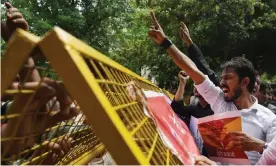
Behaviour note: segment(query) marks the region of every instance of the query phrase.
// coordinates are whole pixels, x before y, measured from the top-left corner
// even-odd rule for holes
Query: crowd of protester
[[[250,61],[242,57],[237,57],[227,62],[222,66],[223,70],[221,78],[210,68],[201,51],[192,40],[188,29],[184,23],[180,24],[180,35],[188,49],[188,54],[187,56],[178,49],[166,36],[153,13],[151,13],[153,24],[148,33],[149,37],[156,43],[166,49],[171,58],[181,70],[178,75],[179,81],[179,86],[171,105],[176,114],[189,126],[191,117],[200,118],[220,113],[231,111],[242,111],[242,132],[234,132],[230,134],[235,146],[241,150],[245,151],[252,165],[261,164],[259,165],[276,164],[276,89],[271,88],[271,85],[262,80]],[[67,93],[62,82],[58,82],[48,78],[41,78],[38,72],[35,68],[33,59],[30,56],[9,88],[14,90],[22,88],[36,91],[35,96],[29,93],[11,96],[7,95],[1,97],[1,115],[6,115],[8,110],[12,110],[15,113],[21,113],[23,107],[30,115],[21,120],[16,118],[1,121],[1,133],[2,137],[22,137],[36,133],[43,133],[46,129],[71,118],[80,115],[80,110],[72,104],[73,101]],[[73,138],[55,133],[44,139],[40,138],[44,145],[28,156],[29,159],[37,157],[44,151],[50,151],[51,153],[41,164],[54,164],[71,149]],[[10,3],[6,2],[6,22],[1,21],[1,36],[7,43],[16,28],[20,28],[28,31],[29,27],[27,22],[19,11],[14,7]],[[1,150],[4,157],[9,157],[20,152],[25,149],[34,145],[37,141],[37,137],[28,137],[22,140],[2,143]],[[195,165],[215,165],[216,163],[210,160],[206,149],[203,144],[199,149],[202,155],[195,157]],[[193,94],[188,105],[184,104],[184,99],[185,85],[190,77],[195,83]],[[48,114],[41,116],[36,116],[37,107],[44,113],[54,110],[55,114]],[[54,142],[48,141],[55,137],[59,138]],[[54,108],[50,103],[56,102],[58,103]],[[15,131],[16,126],[20,126],[20,130]],[[32,101],[25,107],[27,101]],[[26,83],[21,85],[22,80]],[[69,127],[66,131],[70,131]]]
[[[252,165],[259,164],[261,165],[276,164],[276,116],[271,109],[267,109],[269,99],[272,99],[270,88],[262,81],[260,81],[260,77],[255,70],[251,62],[243,57],[236,57],[222,65],[223,70],[220,81],[215,73],[210,68],[199,48],[193,42],[190,36],[189,31],[185,24],[181,22],[180,29],[181,37],[188,48],[188,56],[181,52],[166,36],[162,28],[159,24],[153,12],[151,14],[153,24],[148,33],[149,37],[156,43],[164,48],[175,63],[182,71],[179,75],[180,84],[174,100],[171,105],[175,111],[187,124],[191,116],[200,117],[231,111],[242,111],[242,132],[238,132],[228,133],[235,147],[245,152]],[[199,98],[198,104],[194,106],[190,105],[186,106],[183,103],[182,98],[184,91],[186,79],[183,77],[183,72],[194,81],[195,86],[194,95]],[[211,165],[217,164],[210,160],[204,151],[200,151],[204,156],[196,157],[196,164]],[[261,99],[261,103],[258,103],[258,99]]]

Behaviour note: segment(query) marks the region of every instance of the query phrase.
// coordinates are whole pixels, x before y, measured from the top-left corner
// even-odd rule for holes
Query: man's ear
[[[250,82],[250,78],[249,77],[245,77],[242,82],[242,87],[247,87],[248,86]]]

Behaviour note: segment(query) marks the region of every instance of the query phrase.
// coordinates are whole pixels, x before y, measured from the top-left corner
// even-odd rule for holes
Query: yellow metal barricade
[[[46,121],[50,120],[50,115],[56,113],[53,111],[41,111],[38,107],[31,111],[28,105],[32,105],[32,102],[29,95],[36,95],[40,87],[41,89],[42,80],[35,85],[33,90],[28,89],[24,89],[24,87],[34,69],[23,64],[31,55],[36,62],[45,61],[43,54],[38,46],[39,40],[41,39],[31,34],[20,30],[13,35],[8,44],[7,49],[3,58],[1,61],[2,68],[1,81],[1,100],[2,104],[6,104],[6,108],[1,107],[1,164],[18,165],[23,165],[30,164],[34,165],[41,164],[62,164],[60,165],[69,164],[86,164],[97,157],[101,157],[106,151],[104,146],[96,136],[91,126],[83,124],[81,121],[81,113],[78,118],[73,116],[71,119],[61,121],[47,129],[39,130],[31,129],[33,126],[41,124],[40,120]],[[57,150],[55,143],[64,142],[66,137],[69,137],[71,141],[71,148],[66,154],[59,156],[54,156],[53,150]],[[42,77],[48,76],[52,74],[56,75],[55,71],[49,66],[41,67],[36,67]],[[23,68],[27,69],[26,77],[19,82],[15,81],[16,74]],[[15,89],[10,85],[19,83],[23,88]],[[52,100],[50,108],[55,106],[56,100]],[[73,104],[78,107],[76,100]],[[19,98],[21,100],[15,100]],[[4,100],[7,102],[2,102]]]
[[[46,129],[45,131],[24,136],[17,137],[15,132],[8,137],[1,137],[1,145],[7,142],[18,144],[18,141],[22,140],[26,142],[31,141],[33,137],[40,140],[36,144],[29,147],[23,145],[24,149],[15,155],[9,155],[9,148],[13,147],[13,144],[5,144],[5,154],[2,153],[2,161],[15,162],[22,160],[19,164],[41,164],[47,156],[52,155],[51,151],[44,150],[40,155],[33,155],[52,142],[57,142],[61,139],[66,139],[71,138],[72,147],[68,153],[60,159],[53,156],[56,160],[55,164],[86,164],[93,159],[105,153],[105,146],[117,164],[141,164],[176,165],[181,163],[164,144],[161,139],[152,120],[144,114],[143,107],[141,103],[131,100],[128,94],[126,87],[129,82],[133,81],[145,90],[162,91],[158,87],[105,56],[72,36],[61,29],[56,27],[48,33],[41,40],[25,32],[20,31],[14,36],[9,45],[5,56],[10,58],[9,62],[2,60],[2,72],[5,69],[6,74],[2,76],[2,89],[5,95],[9,93],[24,95],[24,93],[30,93],[29,98],[34,100],[41,87],[43,88],[43,78],[34,90],[23,89],[15,90],[7,90],[13,79],[29,55],[32,55],[36,62],[46,61],[43,57],[47,60],[45,67],[40,67],[39,70],[42,76],[50,76],[54,78],[62,80],[65,88],[74,101],[74,107],[80,108],[89,123],[85,124],[75,117],[69,120],[61,121],[56,125]],[[0,118],[7,121],[6,125],[12,122],[11,118],[17,118],[18,120],[15,131],[21,127],[24,127],[24,117],[35,115],[34,117],[42,117],[54,115],[59,112],[52,112],[51,108],[49,112],[41,111],[29,112],[24,110],[25,107],[32,103],[28,101],[20,107],[23,110],[15,111],[12,110]],[[15,43],[24,43],[29,46],[21,49],[25,51],[12,51],[11,46]],[[16,105],[16,101],[14,98],[12,105]],[[12,71],[13,76],[10,76],[8,71]],[[16,56],[20,56],[20,61],[17,60]],[[60,129],[62,134],[56,134]],[[58,99],[53,99],[54,104]],[[50,136],[52,132],[56,133]],[[25,84],[24,80],[21,84]],[[18,102],[18,105],[23,103]]]

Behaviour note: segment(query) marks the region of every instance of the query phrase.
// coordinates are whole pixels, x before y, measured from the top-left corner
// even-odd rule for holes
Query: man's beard
[[[232,102],[238,99],[242,94],[242,89],[239,87],[238,87],[234,89],[234,95],[229,98],[226,97],[225,100],[227,102]]]

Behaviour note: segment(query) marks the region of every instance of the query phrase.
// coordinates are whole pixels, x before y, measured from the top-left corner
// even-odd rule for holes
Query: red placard
[[[185,123],[176,115],[172,109],[169,104],[170,100],[163,94],[157,93],[151,92],[153,93],[144,93],[147,98],[148,107],[150,110],[150,114],[156,123],[159,132],[164,142],[181,161],[185,164],[193,165],[194,163],[193,159],[193,155],[200,155],[199,151],[189,130]]]
[[[229,140],[228,132],[235,131],[242,131],[241,122],[241,113],[238,111],[233,111],[231,112],[227,112],[210,116],[203,118],[198,119],[198,128],[203,139],[206,148],[208,152],[211,159],[217,162],[236,164],[250,165],[248,158],[244,151],[237,149],[233,146],[233,142]]]

